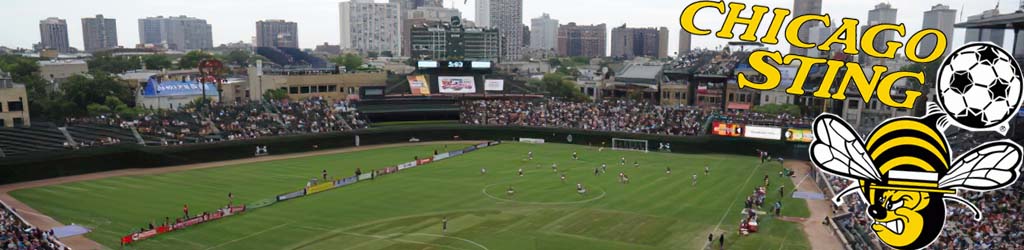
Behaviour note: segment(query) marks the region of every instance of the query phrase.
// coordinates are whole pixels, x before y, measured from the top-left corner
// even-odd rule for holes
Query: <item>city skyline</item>
[[[336,44],[340,40],[337,4],[345,1],[329,0],[300,1],[296,0],[212,1],[185,0],[176,2],[115,0],[92,3],[84,7],[69,0],[53,0],[31,1],[16,0],[5,4],[0,13],[13,17],[0,31],[6,35],[0,38],[0,46],[27,48],[40,41],[38,22],[50,16],[68,20],[69,46],[84,50],[80,19],[101,14],[108,18],[118,19],[118,44],[127,48],[138,44],[137,19],[155,16],[171,16],[186,15],[207,20],[213,27],[213,45],[242,41],[249,43],[256,34],[253,23],[260,20],[281,19],[292,21],[304,27],[299,32],[301,48],[312,48],[325,42]],[[678,47],[678,14],[690,1],[651,0],[641,4],[618,1],[597,0],[587,1],[578,0],[554,1],[523,0],[523,25],[529,25],[529,20],[547,13],[562,23],[574,22],[582,24],[607,23],[609,28],[625,25],[632,27],[667,27],[670,31],[669,55],[674,55]],[[898,21],[906,25],[908,32],[921,29],[924,12],[936,4],[943,4],[957,10],[956,22],[965,21],[967,16],[978,14],[999,4],[1000,13],[1010,13],[1016,10],[1019,2],[1011,0],[972,2],[930,0],[909,2],[892,2],[892,7],[899,10]],[[869,10],[882,1],[841,2],[823,1],[822,12],[831,16],[835,20],[845,17],[867,20]],[[475,21],[475,1],[449,1],[444,1],[445,8],[454,6],[462,12],[464,18]],[[724,45],[726,41],[713,36],[692,36],[692,48],[711,48]],[[697,24],[716,30],[724,17],[713,11],[701,11]],[[792,9],[794,1],[745,1],[749,5],[764,5],[774,8]],[[964,42],[965,29],[956,29],[950,40],[954,47]],[[789,44],[771,45],[772,49],[788,52]],[[53,8],[37,8],[43,4]],[[226,14],[221,10],[233,10]],[[584,11],[579,6],[586,6]]]

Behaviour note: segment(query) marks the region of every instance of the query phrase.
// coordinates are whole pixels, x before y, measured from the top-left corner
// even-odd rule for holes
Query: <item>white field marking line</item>
[[[389,240],[407,243],[419,244],[437,247],[444,249],[466,250],[470,250],[468,249],[462,248],[437,244],[426,242],[416,241],[412,240],[408,240],[397,238],[393,239],[386,239]]]
[[[400,239],[391,239],[391,238],[403,236],[422,236],[442,238],[450,238],[466,242],[484,250],[490,250],[487,247],[474,241],[463,238],[451,236],[433,234],[419,233],[412,233],[406,234],[400,233],[396,233],[385,235],[369,235],[343,231],[337,233],[356,236],[374,238],[374,240],[367,241],[344,249],[356,249],[361,246],[369,243],[381,240],[389,240],[410,243],[429,245],[444,248],[448,248],[460,250],[465,250],[467,249],[451,246],[447,246],[424,242]]]
[[[170,236],[166,236],[168,237],[162,237],[169,240],[171,240],[178,241],[190,244],[195,246],[202,247],[206,247],[206,245],[199,243],[191,241],[180,239],[176,237]]]
[[[207,248],[206,249],[206,250],[218,248],[218,247],[236,242],[250,238],[254,237],[257,235],[274,230],[278,228],[286,226],[292,223],[286,223],[257,232],[248,235],[244,237],[239,238],[226,242]]]
[[[739,190],[732,200],[733,200],[729,206],[725,211],[722,216],[720,220],[713,231],[713,232],[717,232],[727,216],[734,205],[735,205],[739,195],[743,193],[742,190]],[[746,186],[757,171],[751,171],[751,173],[741,187],[745,187]],[[705,243],[704,247],[702,248],[707,248],[711,243]]]
[[[806,180],[810,175],[809,173],[805,175],[799,182],[794,185],[794,189],[796,189],[800,187],[800,184]]]
[[[499,183],[497,184],[491,184],[486,186],[482,189],[482,193],[486,196],[490,198],[495,200],[512,202],[524,204],[537,205],[562,205],[581,204],[590,202],[601,199],[606,195],[606,191],[601,187],[601,194],[595,197],[586,200],[567,202],[536,202],[520,201],[496,197],[486,192],[487,188],[497,185],[504,185],[504,183]]]

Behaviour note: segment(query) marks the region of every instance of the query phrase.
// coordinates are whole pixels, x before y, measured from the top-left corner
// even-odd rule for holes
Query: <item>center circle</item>
[[[576,189],[576,183],[548,182],[531,182],[523,181],[519,182],[490,184],[482,188],[482,193],[489,198],[496,200],[503,201],[529,204],[548,205],[560,205],[585,203],[601,199],[606,195],[604,188],[596,185],[588,185],[584,184],[587,190],[585,194],[578,193]],[[514,190],[514,194],[508,194],[507,189],[511,185]]]

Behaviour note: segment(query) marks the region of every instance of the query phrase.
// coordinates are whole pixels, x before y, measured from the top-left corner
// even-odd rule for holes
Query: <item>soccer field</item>
[[[758,233],[741,237],[737,232],[745,197],[761,184],[764,174],[772,178],[765,209],[779,198],[777,185],[784,184],[789,195],[794,182],[778,176],[781,166],[778,162],[760,166],[756,157],[729,155],[701,155],[613,151],[572,145],[506,143],[379,178],[288,201],[134,243],[125,249],[451,249],[463,250],[534,249],[702,249],[711,233],[725,233],[726,249],[810,249],[800,225],[763,215]],[[424,157],[445,150],[441,144],[397,147],[143,176],[118,177],[13,191],[12,196],[65,224],[77,223],[94,229],[86,236],[108,247],[119,249],[119,238],[151,222],[162,223],[164,217],[181,217],[183,204],[188,203],[192,212],[211,211],[226,204],[228,191],[234,193],[236,203],[252,203],[302,188],[306,182],[326,168],[331,175],[351,176],[358,166],[365,172],[410,161],[415,154]],[[783,198],[783,216],[809,217],[805,200]],[[621,184],[616,180],[620,170],[630,176],[630,184]],[[569,179],[564,184],[550,166],[556,162],[559,170]],[[590,193],[580,196],[576,191],[576,182],[587,186]],[[608,172],[595,177],[594,169],[607,162]],[[448,232],[442,235],[441,220],[448,217]],[[691,186],[691,175],[699,174],[697,186]],[[517,191],[513,197],[505,193],[509,185]],[[711,176],[703,176],[705,164],[711,167]],[[580,160],[571,160],[572,151],[579,151]],[[451,144],[448,151],[469,146]],[[627,159],[626,167],[619,166],[620,156]],[[528,151],[534,152],[534,160],[526,160]],[[518,168],[525,170],[525,176],[517,176]],[[632,166],[634,159],[640,162],[639,169]],[[673,173],[665,174],[666,167],[671,167]]]

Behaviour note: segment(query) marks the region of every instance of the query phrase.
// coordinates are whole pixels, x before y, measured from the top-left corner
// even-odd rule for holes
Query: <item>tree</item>
[[[131,70],[140,69],[142,66],[142,62],[138,57],[122,56],[101,55],[87,61],[88,66],[90,71],[96,71],[114,74],[119,74]]]
[[[131,100],[133,97],[127,87],[121,85],[115,77],[109,74],[101,72],[93,72],[88,76],[77,75],[69,78],[61,84],[61,89],[64,96],[62,99],[70,102],[76,108],[69,110],[71,115],[80,115],[88,113],[87,106],[90,104],[108,103],[108,96],[114,97],[118,100]]]
[[[558,73],[545,74],[541,80],[534,79],[527,82],[527,84],[542,92],[546,92],[548,96],[563,98],[575,101],[584,101],[590,99],[585,95],[583,94],[572,80],[568,80],[565,75]]]
[[[178,68],[183,69],[188,69],[197,68],[199,63],[204,60],[211,59],[216,59],[212,54],[199,50],[194,50],[196,51],[191,51],[187,53],[179,59],[178,64]]]
[[[288,94],[286,90],[282,89],[269,89],[263,95],[264,99],[277,101],[279,100],[283,100],[288,98]]]
[[[351,71],[356,70],[362,67],[363,63],[363,58],[355,54],[349,53],[342,56],[335,57],[331,59],[333,63],[344,66],[346,69]]]
[[[793,104],[764,104],[752,108],[752,111],[756,112],[776,115],[785,113],[795,116],[800,116],[802,112],[800,106]]]
[[[145,56],[141,59],[145,65],[147,69],[154,69],[159,70],[168,69],[172,68],[173,64],[172,60],[167,55],[156,54],[158,55],[151,55]]]
[[[223,60],[228,64],[238,65],[244,67],[248,66],[251,55],[252,54],[245,51],[239,50],[232,50],[223,56]]]

